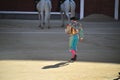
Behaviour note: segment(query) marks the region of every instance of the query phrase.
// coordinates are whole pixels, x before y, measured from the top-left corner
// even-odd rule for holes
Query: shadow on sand
[[[57,68],[69,65],[69,62],[67,60],[66,62],[62,62],[52,65],[50,65],[42,67],[42,69],[46,69]]]

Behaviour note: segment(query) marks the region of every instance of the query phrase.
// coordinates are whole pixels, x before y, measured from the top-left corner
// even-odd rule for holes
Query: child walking
[[[77,57],[77,52],[76,54],[77,50],[77,45],[80,38],[80,41],[82,41],[84,36],[83,34],[83,30],[82,26],[77,20],[74,16],[73,18],[72,16],[71,21],[69,24],[68,23],[65,30],[65,34],[66,32],[69,36],[69,51],[72,55],[72,56],[70,60],[71,61],[76,61]]]

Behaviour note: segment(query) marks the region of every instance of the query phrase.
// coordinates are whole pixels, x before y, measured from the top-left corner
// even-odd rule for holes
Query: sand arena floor
[[[64,28],[59,27],[60,23],[59,21],[51,21],[52,25],[51,29],[46,29],[42,30],[38,27],[38,23],[37,20],[9,20],[3,19],[5,20],[0,20],[0,80],[112,80],[118,78],[118,72],[120,72],[120,42],[120,22],[113,21],[109,22],[86,22],[82,21],[81,23],[83,24],[85,32],[85,38],[83,42],[78,44],[78,58],[76,62],[72,63],[67,62],[70,58],[71,54],[68,51],[68,37],[64,32]],[[56,24],[53,23],[58,23]]]
[[[3,61],[0,61],[0,79],[3,80],[112,80],[118,77],[118,72],[120,69],[120,64],[105,63],[91,62],[85,62],[79,61],[81,62],[68,63],[65,61],[35,61],[31,60],[27,61],[23,60],[14,60],[12,61],[7,60]]]

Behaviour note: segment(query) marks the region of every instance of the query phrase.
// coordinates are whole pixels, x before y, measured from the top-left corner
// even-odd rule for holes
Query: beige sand
[[[2,61],[1,59],[0,64],[0,80],[112,80],[118,77],[118,73],[120,70],[120,64],[104,63],[86,62],[80,62],[68,63],[64,61],[37,61],[19,60],[4,60]]]

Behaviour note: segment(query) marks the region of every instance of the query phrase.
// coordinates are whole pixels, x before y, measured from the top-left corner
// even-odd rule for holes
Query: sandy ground
[[[57,25],[52,26],[51,30],[46,28],[47,29],[42,30],[38,28],[38,22],[35,20],[0,20],[0,80],[112,80],[116,78],[118,78],[118,72],[120,72],[120,42],[120,22],[86,22],[82,22],[85,27],[84,26],[85,32],[85,39],[83,43],[79,43],[78,48],[78,58],[76,62],[72,63],[67,62],[70,58],[70,54],[68,54],[68,47],[67,42],[68,44],[68,39],[64,32],[64,28],[59,27],[60,23],[59,21],[56,21]],[[54,24],[54,21],[51,23]]]
[[[87,62],[79,62],[69,63],[65,61],[33,61],[15,60],[13,61],[7,60],[3,61],[0,61],[0,80],[112,80],[118,77],[118,72],[120,69],[120,64],[103,63]]]

